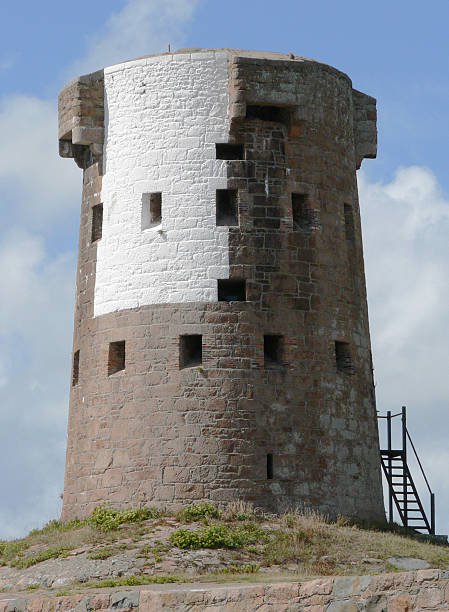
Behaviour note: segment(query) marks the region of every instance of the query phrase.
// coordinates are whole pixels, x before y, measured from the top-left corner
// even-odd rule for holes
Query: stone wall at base
[[[310,581],[263,584],[240,584],[220,585],[206,584],[158,585],[107,592],[82,594],[59,597],[37,596],[26,598],[10,598],[6,595],[0,596],[0,612],[80,612],[119,610],[130,612],[158,612],[163,611],[180,612],[199,611],[222,612],[269,612],[359,612],[363,611],[378,612],[436,611],[449,609],[449,571],[430,569],[412,572],[357,576],[325,577]]]

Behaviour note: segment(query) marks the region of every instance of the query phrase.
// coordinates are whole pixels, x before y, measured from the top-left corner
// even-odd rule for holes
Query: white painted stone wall
[[[118,310],[159,303],[208,302],[217,301],[217,279],[229,277],[229,252],[228,227],[217,227],[215,205],[216,189],[227,188],[226,161],[215,159],[215,143],[229,141],[227,53],[222,52],[167,55],[128,62],[105,69],[105,134],[104,155],[105,171],[102,184],[103,220],[102,239],[98,242],[94,310],[94,317]],[[162,223],[142,231],[142,195],[150,192],[162,192]]]

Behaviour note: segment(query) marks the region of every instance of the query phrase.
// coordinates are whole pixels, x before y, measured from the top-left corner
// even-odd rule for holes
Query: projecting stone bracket
[[[359,169],[364,158],[376,158],[377,152],[377,122],[376,99],[354,89],[352,90],[353,104],[353,123],[355,150],[356,169]]]
[[[60,90],[58,101],[59,113],[59,155],[66,158],[73,158],[79,167],[85,169],[94,163],[102,163],[104,135],[104,74],[102,70],[73,80]]]
[[[101,163],[103,152],[103,145],[98,143],[86,144],[75,144],[69,140],[59,140],[59,155],[64,158],[73,158],[76,163],[81,169],[85,169],[94,163]]]

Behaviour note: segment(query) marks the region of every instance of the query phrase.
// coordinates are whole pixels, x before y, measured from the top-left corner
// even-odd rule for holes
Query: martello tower
[[[84,171],[75,314],[72,378],[63,509],[63,519],[87,514],[97,503],[173,505],[203,499],[221,502],[242,498],[272,511],[304,503],[334,515],[338,513],[372,519],[383,517],[378,443],[356,175],[363,158],[376,156],[376,100],[353,89],[349,77],[328,65],[291,55],[233,50],[186,50],[129,61],[73,80],[61,90],[59,101],[60,155],[73,158]]]

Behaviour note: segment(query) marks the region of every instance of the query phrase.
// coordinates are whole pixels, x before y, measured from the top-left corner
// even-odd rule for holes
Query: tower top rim
[[[75,77],[61,87],[61,92],[75,81],[81,81],[86,78],[105,72],[113,72],[120,67],[129,64],[162,58],[166,61],[171,56],[202,54],[209,54],[222,53],[227,54],[230,59],[241,58],[248,60],[276,61],[287,62],[294,64],[302,63],[313,64],[336,73],[346,79],[352,85],[352,81],[346,73],[331,65],[321,61],[303,56],[297,55],[292,52],[286,53],[273,51],[253,50],[233,48],[213,48],[186,47],[173,51],[168,51],[140,56],[105,66],[100,68],[96,71]]]

